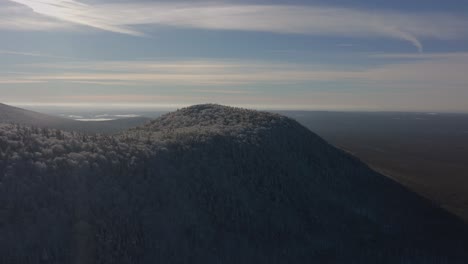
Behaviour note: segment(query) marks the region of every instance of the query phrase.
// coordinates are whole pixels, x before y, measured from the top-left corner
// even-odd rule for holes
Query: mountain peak
[[[263,130],[270,130],[275,128],[284,127],[300,126],[297,122],[289,118],[277,114],[235,107],[226,106],[215,104],[201,104],[180,109],[176,111],[164,115],[159,118],[152,121],[140,129],[153,132],[187,133],[197,132],[197,134],[226,134],[239,136],[246,134],[255,134]]]

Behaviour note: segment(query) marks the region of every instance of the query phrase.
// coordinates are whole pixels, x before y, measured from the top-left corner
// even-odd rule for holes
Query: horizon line
[[[12,106],[22,108],[36,109],[53,108],[70,109],[77,110],[81,109],[96,110],[128,109],[135,110],[166,110],[171,111],[196,105],[207,104],[216,104],[244,108],[249,109],[271,111],[311,111],[334,112],[383,112],[406,113],[448,114],[468,114],[468,111],[464,110],[445,110],[411,109],[384,109],[376,107],[367,107],[345,106],[332,105],[324,106],[301,105],[269,104],[235,104],[216,102],[194,103],[55,103],[19,102],[7,102],[2,103]]]

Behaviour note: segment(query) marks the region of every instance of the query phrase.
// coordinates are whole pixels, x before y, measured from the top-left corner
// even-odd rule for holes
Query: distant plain
[[[429,198],[439,205],[460,216],[468,222],[468,114],[426,113],[380,112],[282,112],[295,119],[333,144],[353,154],[378,171],[396,180],[409,188]]]

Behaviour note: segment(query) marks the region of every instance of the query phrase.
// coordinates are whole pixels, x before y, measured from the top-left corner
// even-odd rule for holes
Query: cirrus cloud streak
[[[73,0],[10,0],[29,9],[25,9],[15,6],[17,12],[9,14],[4,19],[0,19],[0,28],[44,30],[58,29],[73,25],[80,25],[108,31],[136,36],[142,36],[146,34],[140,25],[160,25],[184,28],[272,32],[286,34],[297,34],[356,37],[379,37],[404,40],[415,46],[419,51],[423,50],[422,39],[455,39],[468,37],[468,18],[442,13],[409,13],[383,10],[381,11],[307,5],[303,6],[291,5],[271,5],[228,3],[180,3],[123,2],[94,4],[87,4]],[[30,21],[38,21],[44,20],[36,24]]]

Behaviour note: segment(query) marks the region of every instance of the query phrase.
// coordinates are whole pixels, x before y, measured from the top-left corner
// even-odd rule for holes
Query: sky
[[[202,103],[215,103],[264,109],[407,111],[454,112],[468,112],[468,1],[452,0],[365,0],[289,1],[271,0],[247,1],[237,0],[215,1],[84,0],[0,0],[0,102],[19,105],[94,107],[103,106],[183,106]]]

